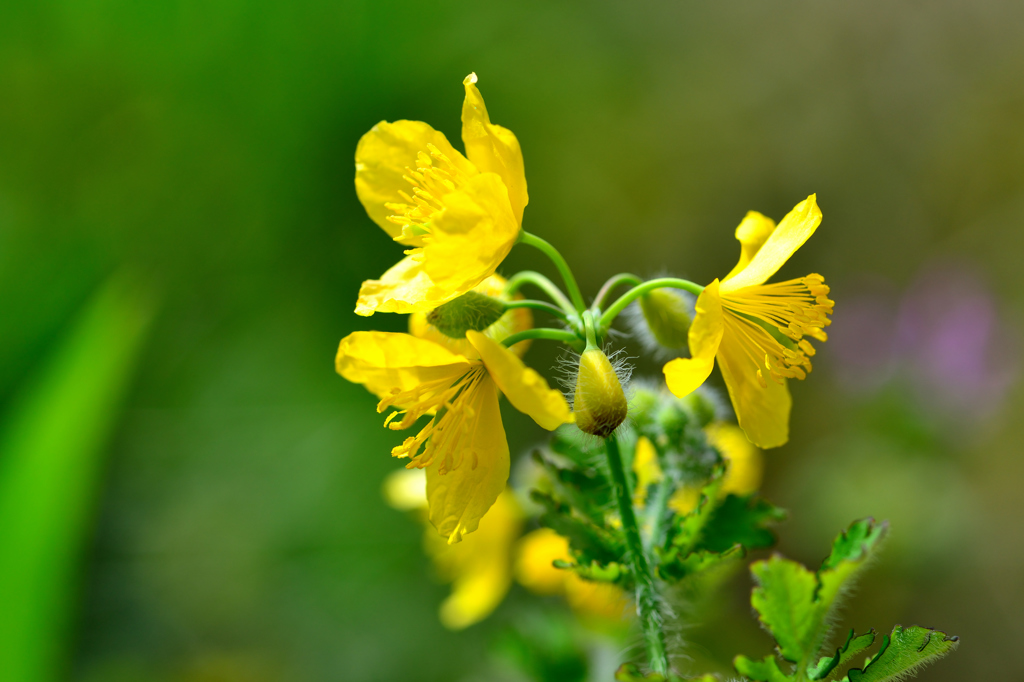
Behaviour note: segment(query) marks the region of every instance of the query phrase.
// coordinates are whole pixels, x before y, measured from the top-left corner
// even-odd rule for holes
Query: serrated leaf
[[[756,682],[790,682],[790,678],[781,671],[774,656],[770,655],[761,660],[753,660],[741,655],[734,658],[734,667],[739,673]]]
[[[701,540],[705,527],[711,519],[718,497],[721,482],[720,475],[702,488],[697,506],[690,513],[676,516],[667,539],[670,545],[677,548],[684,555],[693,550]]]
[[[886,532],[887,524],[876,524],[869,518],[854,523],[835,540],[832,552],[817,573],[812,573],[799,564],[776,556],[769,560],[755,563],[751,568],[759,584],[752,594],[752,604],[759,614],[761,621],[777,640],[782,657],[802,668],[809,667],[810,662],[819,652],[828,630],[829,617],[836,605],[837,598],[847,583],[866,563]]]
[[[580,555],[579,559],[582,564],[594,561],[605,564],[619,560],[624,554],[624,549],[620,541],[612,534],[588,520],[575,515],[573,509],[550,496],[535,490],[531,494],[531,498],[547,509],[539,518],[541,524],[553,530],[569,540],[571,548]]]
[[[948,654],[958,646],[958,638],[948,636],[941,632],[932,629],[916,626],[905,628],[897,625],[890,634],[883,639],[882,648],[863,669],[851,669],[847,675],[849,682],[884,682],[897,680],[919,668]]]
[[[702,530],[701,538],[695,547],[721,553],[736,544],[741,545],[747,549],[755,549],[769,547],[775,543],[775,535],[765,527],[771,523],[785,519],[785,512],[764,499],[753,496],[737,496],[730,493],[711,512]]]
[[[818,584],[816,575],[798,563],[775,555],[769,559],[753,563],[751,570],[759,585],[752,592],[751,604],[758,613],[761,622],[776,640],[781,654],[788,661],[800,664],[812,655],[821,620],[815,602],[815,594]]]
[[[808,668],[808,676],[810,680],[821,680],[827,678],[832,679],[836,675],[830,675],[833,671],[840,672],[852,658],[867,649],[874,642],[875,634],[874,630],[856,637],[852,628],[844,644],[836,650],[835,655],[822,657],[817,664]]]

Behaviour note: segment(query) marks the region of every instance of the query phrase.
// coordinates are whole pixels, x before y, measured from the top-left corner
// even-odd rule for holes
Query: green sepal
[[[847,675],[849,682],[884,682],[902,679],[916,669],[948,654],[958,646],[958,637],[951,637],[939,631],[914,625],[907,628],[897,625],[890,635],[884,636],[880,651],[874,655],[863,669],[852,668]]]
[[[667,676],[660,673],[651,672],[646,675],[642,674],[639,669],[635,664],[627,663],[619,667],[615,674],[615,678],[616,682],[718,682],[719,678],[715,675],[711,674],[707,674],[697,677],[682,677],[670,671]]]
[[[876,632],[872,629],[863,635],[855,636],[855,631],[851,629],[844,644],[838,648],[833,656],[826,656],[819,659],[818,663],[808,668],[807,675],[810,680],[832,679],[835,675],[829,675],[834,671],[838,674],[850,661],[853,657],[861,653],[873,644]]]
[[[461,339],[465,337],[468,330],[482,331],[498,321],[506,311],[506,304],[502,300],[473,291],[470,291],[440,306],[427,314],[427,321],[445,335],[451,338]]]
[[[790,677],[784,674],[778,667],[777,661],[772,654],[759,661],[740,655],[734,659],[734,667],[741,674],[755,682],[790,682]]]

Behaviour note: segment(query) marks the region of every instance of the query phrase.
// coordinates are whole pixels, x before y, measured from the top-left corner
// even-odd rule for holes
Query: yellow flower
[[[623,621],[626,617],[629,600],[621,588],[611,583],[592,581],[581,578],[573,571],[555,568],[553,564],[555,560],[572,561],[568,540],[547,527],[530,532],[522,538],[517,549],[515,571],[517,580],[533,592],[543,595],[563,594],[574,611],[583,616],[606,621]]]
[[[466,94],[462,112],[462,136],[467,156],[454,149],[445,136],[424,122],[403,120],[377,123],[359,142],[356,153],[356,191],[369,216],[396,241],[408,246],[407,256],[376,280],[367,280],[361,287],[356,312],[367,317],[376,312],[412,313],[428,311],[468,291],[493,274],[519,237],[523,213],[528,199],[522,154],[517,139],[511,131],[491,123],[473,73],[464,80]]]
[[[705,427],[705,433],[709,442],[720,452],[727,465],[726,471],[719,492],[723,497],[728,494],[747,495],[758,490],[761,483],[763,471],[763,457],[760,449],[750,442],[741,429],[732,423],[724,422],[715,422]],[[681,514],[689,513],[695,508],[700,498],[701,486],[688,486],[678,489],[670,500],[669,507]]]
[[[432,417],[419,433],[392,449],[392,456],[410,459],[408,468],[426,468],[430,522],[451,544],[460,541],[465,534],[474,531],[505,486],[509,473],[509,452],[498,404],[499,389],[517,409],[531,416],[543,428],[551,430],[571,421],[570,409],[561,393],[550,388],[538,373],[524,365],[517,355],[483,333],[468,331],[466,338],[477,356],[473,358],[458,354],[438,343],[406,334],[382,332],[354,332],[341,341],[336,361],[337,372],[350,381],[360,383],[379,397],[378,412],[395,407],[384,423],[393,430],[410,429],[424,414]]]
[[[453,630],[463,629],[484,619],[501,603],[510,588],[512,579],[512,549],[521,532],[523,513],[512,492],[507,488],[499,496],[488,514],[481,520],[477,532],[456,545],[450,545],[429,527],[424,538],[424,545],[441,578],[452,583],[451,593],[440,606],[439,615],[442,624]],[[393,507],[403,510],[426,510],[425,477],[421,469],[395,471],[385,481],[385,497]]]
[[[834,303],[826,297],[829,290],[818,273],[775,284],[764,284],[814,232],[822,219],[814,194],[796,206],[778,225],[759,213],[749,212],[735,233],[742,246],[739,263],[720,283],[717,279],[707,286],[696,302],[697,313],[688,335],[691,358],[673,360],[664,366],[667,386],[679,398],[690,393],[708,379],[716,356],[740,426],[753,443],[763,448],[777,447],[787,442],[791,401],[786,378],[804,379],[811,370],[810,357],[816,352],[804,336],[826,341],[825,326],[829,325]]]

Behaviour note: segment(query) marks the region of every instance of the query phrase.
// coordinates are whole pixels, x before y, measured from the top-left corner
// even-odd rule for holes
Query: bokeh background
[[[749,208],[778,218],[813,191],[824,211],[824,225],[781,274],[824,273],[837,300],[833,327],[810,379],[796,386],[792,441],[767,456],[765,493],[792,515],[779,529],[781,552],[816,565],[836,533],[857,516],[888,518],[894,527],[886,550],[846,608],[845,622],[862,630],[916,622],[962,636],[959,652],[921,675],[928,680],[1024,679],[1024,532],[1024,424],[1019,383],[1024,237],[1024,5],[1016,0],[756,0],[647,2],[169,1],[14,2],[0,3],[0,652],[0,678],[14,682],[494,680],[494,649],[531,599],[519,587],[486,622],[456,634],[442,629],[435,612],[448,589],[434,579],[416,524],[381,501],[380,481],[399,465],[386,454],[400,436],[383,430],[370,395],[333,374],[337,340],[356,328],[402,329],[395,315],[360,320],[352,312],[358,284],[394,263],[400,250],[363,213],[353,190],[353,154],[358,137],[380,119],[423,119],[458,141],[463,76],[475,70],[494,121],[513,129],[523,145],[530,191],[525,227],[558,245],[590,293],[612,272],[671,273],[706,282],[730,269],[737,254],[732,230]],[[725,671],[733,653],[766,654],[771,644],[748,613],[749,580],[742,571],[726,588],[720,610],[687,630],[687,654]],[[526,452],[543,434],[511,410],[505,416],[513,452]],[[503,269],[550,268],[538,255],[516,248]],[[556,361],[556,349],[537,343],[528,360],[544,372]],[[657,374],[658,365],[640,360],[637,374]]]

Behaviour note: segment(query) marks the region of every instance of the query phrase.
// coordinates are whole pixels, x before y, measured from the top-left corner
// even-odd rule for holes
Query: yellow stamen
[[[445,206],[444,199],[447,194],[457,190],[468,178],[452,161],[433,144],[427,144],[427,151],[420,151],[416,156],[417,169],[407,168],[408,174],[402,177],[413,187],[411,196],[405,192],[399,192],[406,203],[389,202],[384,205],[395,213],[386,219],[402,227],[402,232],[396,239],[413,246],[422,247],[430,235],[430,223],[439,212],[443,211]]]
[[[828,340],[823,328],[832,323],[828,317],[833,311],[833,302],[826,297],[830,290],[820,275],[812,274],[805,277],[778,283],[746,287],[722,297],[724,322],[730,335],[737,340],[747,358],[756,369],[756,377],[763,388],[767,386],[763,370],[776,382],[781,383],[783,378],[804,379],[812,369],[810,358],[816,352],[805,336],[821,341]],[[771,333],[774,328],[781,337]]]

